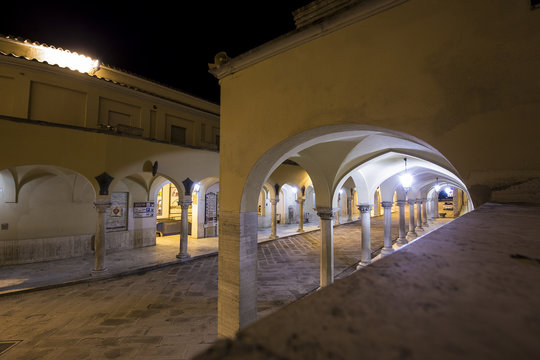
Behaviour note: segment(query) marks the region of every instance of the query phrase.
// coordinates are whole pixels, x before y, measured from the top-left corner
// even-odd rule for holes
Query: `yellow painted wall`
[[[487,0],[438,2],[427,0],[413,0],[287,51],[220,79],[222,91],[221,106],[221,184],[222,188],[221,207],[223,211],[238,211],[244,183],[255,162],[269,149],[288,137],[318,126],[346,123],[373,125],[410,134],[434,146],[455,166],[474,196],[478,188],[490,187],[520,178],[540,175],[540,144],[537,140],[540,129],[538,118],[540,114],[540,11],[531,11],[526,1]],[[237,136],[247,129],[251,132],[249,137]],[[238,161],[238,154],[242,154],[242,161]]]

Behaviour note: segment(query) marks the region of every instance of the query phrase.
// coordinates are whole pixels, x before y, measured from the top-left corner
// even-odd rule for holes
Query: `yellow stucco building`
[[[178,224],[176,234],[179,230],[182,210],[184,206],[186,243],[188,231],[195,238],[206,236],[205,211],[206,191],[211,187],[214,194],[218,191],[219,106],[100,63],[83,55],[11,37],[0,37],[0,144],[2,156],[0,162],[0,212],[2,216],[2,230],[0,234],[0,264],[15,264],[80,256],[101,249],[129,249],[156,244],[156,220],[168,219]],[[161,190],[166,184],[167,196],[164,209]],[[97,273],[104,267],[102,258],[96,266]],[[102,245],[101,238],[106,238],[106,245]],[[169,196],[171,185],[175,193]]]
[[[457,1],[451,2],[380,0],[376,1],[316,1],[295,12],[297,29],[233,59],[221,54],[210,68],[221,84],[221,119],[220,184],[223,195],[221,199],[219,297],[219,333],[230,335],[256,318],[256,243],[257,199],[261,187],[276,168],[286,160],[294,161],[307,171],[317,194],[316,207],[321,220],[323,252],[321,260],[321,286],[332,281],[332,209],[336,207],[338,193],[345,181],[352,178],[357,187],[360,211],[367,213],[373,204],[373,193],[381,186],[382,201],[390,201],[396,191],[400,200],[428,200],[439,178],[465,191],[471,209],[488,201],[538,203],[540,164],[538,154],[540,74],[536,66],[540,59],[540,12],[533,10],[529,1]],[[397,178],[404,170],[403,158],[408,158],[409,168],[418,182],[406,196],[402,195]],[[250,137],[238,137],[246,128],[250,130]]]

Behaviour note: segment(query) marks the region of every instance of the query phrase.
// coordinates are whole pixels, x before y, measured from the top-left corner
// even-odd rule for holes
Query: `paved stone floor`
[[[12,293],[0,297],[0,341],[17,340],[22,341],[0,355],[1,359],[187,359],[211,345],[216,340],[217,316],[217,255],[200,257],[187,262],[172,264],[146,272],[37,291]],[[317,289],[319,270],[320,232],[316,230],[260,244],[258,252],[258,298],[259,318]],[[334,228],[335,254],[335,272],[337,278],[352,272],[360,256],[361,227],[358,222],[340,225]],[[372,251],[382,247],[383,217],[372,218]],[[433,230],[452,219],[438,219],[428,230]],[[393,237],[397,237],[397,218],[393,217]]]

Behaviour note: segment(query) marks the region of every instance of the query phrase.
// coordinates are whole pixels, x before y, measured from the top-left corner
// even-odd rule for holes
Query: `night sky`
[[[11,0],[3,4],[0,14],[0,34],[14,36],[71,50],[98,59],[103,63],[219,104],[219,83],[208,71],[208,63],[213,63],[215,54],[224,50],[231,58],[262,44],[295,29],[292,11],[312,1],[309,0],[255,1],[248,2],[228,1],[193,1],[189,3],[181,0],[165,2],[159,1],[123,2],[78,1],[68,5],[44,1],[39,2]]]

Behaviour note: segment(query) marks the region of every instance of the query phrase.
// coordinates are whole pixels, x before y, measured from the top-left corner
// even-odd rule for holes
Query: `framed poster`
[[[205,226],[208,227],[217,225],[218,215],[218,210],[217,193],[210,192],[205,195]]]

